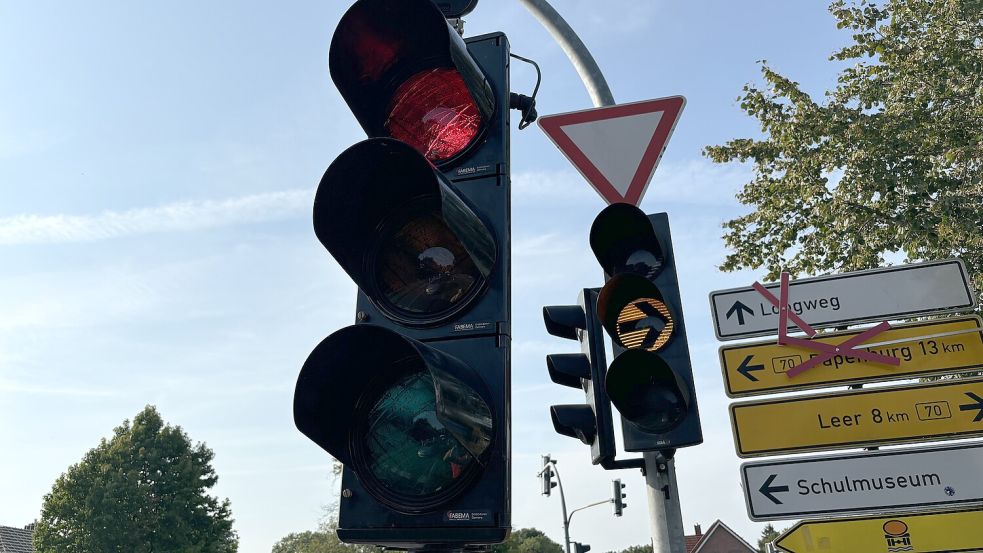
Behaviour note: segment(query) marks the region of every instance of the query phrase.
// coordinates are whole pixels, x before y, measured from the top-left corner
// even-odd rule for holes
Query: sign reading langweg
[[[745,463],[741,468],[745,497],[750,519],[760,521],[867,512],[934,509],[983,504],[983,444],[976,443],[935,447],[898,449],[889,451]]]
[[[959,379],[907,386],[875,388],[833,394],[790,397],[731,404],[730,413],[738,456],[747,457],[916,442],[928,440],[965,438],[983,435],[983,379]]]
[[[788,304],[791,310],[815,329],[908,318],[936,313],[960,312],[975,309],[978,300],[972,289],[966,268],[961,260],[952,259],[796,280],[789,284]],[[729,340],[778,334],[779,309],[752,287],[713,292],[709,296],[718,340]],[[778,296],[780,285],[776,283],[763,286],[770,292]],[[790,323],[788,329],[794,329],[795,325]]]
[[[975,317],[952,318],[897,326],[874,337],[872,346],[865,346],[861,349],[900,359],[900,365],[896,367],[870,362],[848,353],[836,354],[814,369],[789,377],[789,371],[818,353],[796,345],[777,345],[774,340],[720,347],[720,356],[726,392],[731,398],[797,390],[965,372],[983,369],[983,321]],[[860,331],[825,334],[812,340],[816,342],[835,344],[860,334]]]

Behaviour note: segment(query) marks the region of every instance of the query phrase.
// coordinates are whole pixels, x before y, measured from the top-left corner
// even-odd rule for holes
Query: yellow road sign
[[[983,551],[983,510],[966,510],[940,513],[924,513],[800,522],[787,531],[774,542],[781,551],[789,553],[946,553]]]
[[[979,317],[964,317],[900,325],[876,336],[869,342],[876,345],[860,349],[899,359],[902,363],[896,367],[867,361],[853,356],[839,354],[820,365],[793,377],[788,376],[787,371],[816,355],[815,351],[800,347],[778,345],[774,340],[719,348],[726,393],[732,398],[837,385],[842,385],[965,372],[983,368],[983,324]],[[836,345],[861,333],[861,330],[824,335],[814,341]]]
[[[738,456],[749,457],[947,439],[962,438],[983,435],[983,379],[961,379],[915,385],[877,388],[823,395],[810,395],[732,404],[730,411]]]

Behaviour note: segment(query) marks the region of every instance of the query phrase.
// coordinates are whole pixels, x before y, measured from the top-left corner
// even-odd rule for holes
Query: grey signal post
[[[667,459],[658,452],[643,452],[652,539],[653,553],[685,553],[684,533],[673,459]],[[587,48],[577,34],[546,0],[520,0],[550,31],[557,42],[564,50],[579,73],[595,107],[604,107],[617,105],[603,74]],[[567,553],[570,553],[569,542],[567,537]]]

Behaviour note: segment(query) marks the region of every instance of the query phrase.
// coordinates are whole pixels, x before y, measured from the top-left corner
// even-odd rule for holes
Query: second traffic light
[[[579,341],[582,353],[573,354],[552,354],[547,356],[547,364],[550,377],[555,383],[584,391],[587,403],[558,405],[550,406],[552,422],[557,433],[579,439],[591,448],[593,464],[601,464],[615,457],[616,451],[610,402],[605,393],[604,381],[606,364],[602,327],[596,312],[598,289],[583,289],[579,299],[579,305],[549,306],[543,308],[543,314],[547,330],[551,335]]]
[[[635,206],[627,204],[614,204],[602,211],[593,222],[589,243],[608,279],[598,298],[597,310],[603,326],[612,339],[615,357],[607,371],[605,386],[607,396],[622,416],[625,451],[659,451],[700,444],[703,440],[694,384],[668,217],[665,213],[647,215]]]

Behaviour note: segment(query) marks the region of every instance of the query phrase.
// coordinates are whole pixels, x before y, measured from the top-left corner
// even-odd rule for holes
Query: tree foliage
[[[752,209],[749,213],[725,223],[725,242],[732,250],[720,268],[727,270],[765,267],[773,280],[784,269],[794,274],[869,268],[883,264],[885,254],[902,253],[910,260],[939,259],[957,255],[966,261],[979,291],[983,289],[983,27],[983,0],[888,0],[882,4],[861,0],[836,0],[829,8],[839,27],[852,32],[852,42],[829,58],[844,65],[836,86],[819,102],[793,81],[762,61],[763,85],[747,84],[739,101],[742,109],[760,122],[763,139],[742,138],[707,148],[704,153],[716,162],[753,162],[754,176],[737,197]]]
[[[346,544],[340,541],[335,533],[336,525],[332,523],[325,523],[317,530],[290,534],[277,542],[273,547],[271,553],[375,553],[382,550],[378,547],[367,545],[358,545]]]
[[[513,531],[508,539],[501,544],[495,545],[491,548],[492,553],[563,553],[563,549],[560,544],[556,543],[548,537],[541,531],[534,528],[527,528]]]
[[[781,532],[777,531],[772,524],[768,523],[763,529],[760,537],[757,542],[757,549],[759,553],[767,553],[767,545],[775,541],[781,534]]]
[[[234,553],[238,547],[228,500],[220,501],[207,493],[218,481],[211,463],[214,453],[203,444],[193,445],[180,427],[166,426],[155,408],[148,406],[133,419],[116,428],[111,439],[104,439],[56,480],[50,493],[45,496],[40,520],[33,536],[37,553]]]

